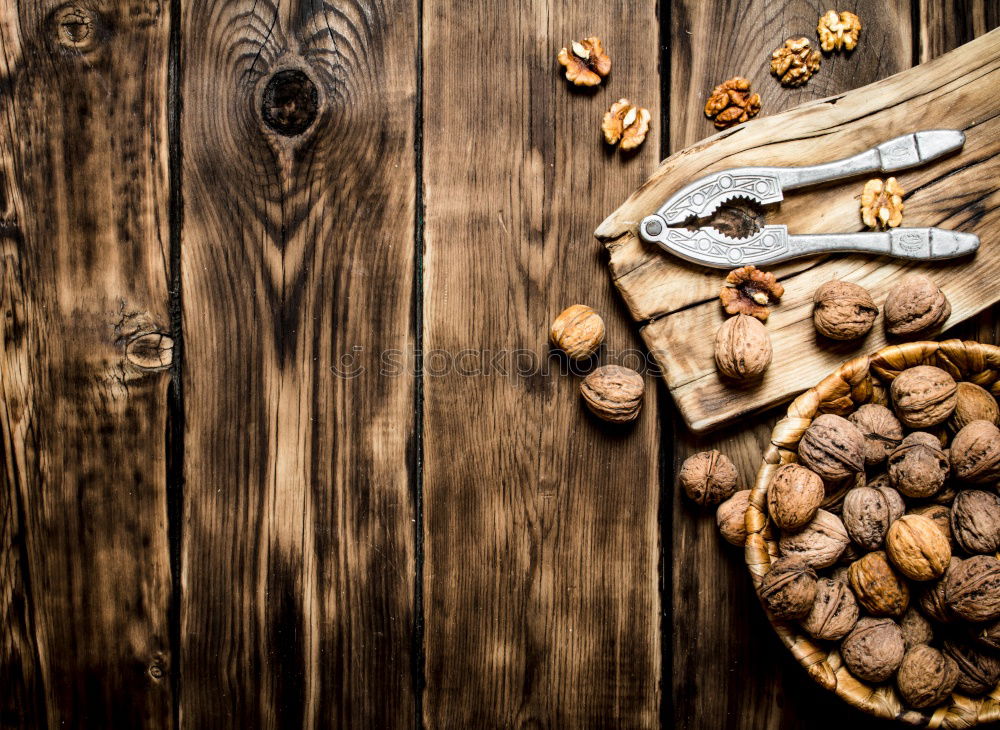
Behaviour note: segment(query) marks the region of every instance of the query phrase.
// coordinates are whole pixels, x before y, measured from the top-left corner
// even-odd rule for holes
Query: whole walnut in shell
[[[946,598],[947,577],[951,571],[961,564],[961,559],[953,556],[943,576],[929,585],[919,596],[918,601],[920,609],[926,616],[939,623],[949,623],[957,619],[948,606]]]
[[[578,304],[566,308],[552,323],[550,329],[550,342],[561,349],[573,360],[586,360],[598,350],[605,337],[605,324],[599,314],[589,306]]]
[[[948,570],[945,583],[945,599],[949,609],[957,616],[968,621],[977,622],[989,621],[1000,617],[1000,560],[992,556],[978,555],[962,561]]]
[[[772,346],[766,327],[757,319],[745,314],[739,314],[726,320],[717,332],[715,343],[715,358],[718,371],[723,377],[736,381],[748,381],[762,376],[772,361]]]
[[[984,420],[995,424],[1000,423],[1000,409],[995,398],[990,392],[978,385],[967,381],[957,383],[957,391],[956,408],[948,422],[948,427],[954,434],[973,421]]]
[[[878,309],[868,291],[854,283],[834,280],[821,285],[814,294],[814,303],[813,318],[815,328],[821,335],[834,340],[843,341],[856,339],[865,335],[871,330],[878,313]]]
[[[932,435],[925,432],[913,432],[907,436],[889,457],[888,475],[890,483],[905,496],[916,498],[930,497],[939,491],[944,484],[950,469],[948,456],[940,446],[940,441]]]
[[[768,489],[768,514],[778,527],[785,530],[793,530],[804,526],[813,519],[825,497],[825,489],[822,479],[810,470],[797,464],[785,464],[777,468]]]
[[[720,504],[717,510],[716,517],[718,529],[725,540],[735,546],[744,547],[747,535],[745,524],[745,516],[749,503],[749,498],[751,490],[739,490],[731,497]]]
[[[1000,659],[994,654],[966,641],[946,640],[944,644],[943,651],[957,664],[960,674],[957,684],[957,689],[962,692],[973,695],[985,694],[994,688],[1000,680]]]
[[[949,374],[937,367],[924,365],[906,369],[893,380],[891,388],[892,399],[899,417],[903,424],[911,428],[927,428],[944,422],[950,417],[957,404],[957,384]]]
[[[779,619],[793,619],[803,617],[811,608],[817,592],[817,576],[813,569],[797,558],[779,558],[772,563],[771,570],[763,578],[759,588],[759,594],[765,606]]]
[[[858,428],[864,436],[865,442],[864,456],[866,466],[870,467],[880,464],[886,460],[891,452],[900,444],[904,436],[902,425],[889,408],[879,404],[870,403],[863,405],[848,416],[848,420]]]
[[[954,689],[959,680],[959,669],[954,660],[940,651],[927,645],[918,645],[906,653],[899,667],[896,682],[901,695],[908,705],[918,709],[930,707],[941,703]]]
[[[586,406],[596,416],[606,421],[614,423],[625,423],[635,420],[638,416],[641,408],[644,391],[644,382],[642,376],[634,370],[616,365],[605,365],[593,371],[581,382],[580,392]]]
[[[887,332],[896,337],[915,338],[929,334],[941,328],[951,315],[951,306],[945,295],[930,278],[920,273],[904,277],[889,293],[883,309]]]
[[[930,644],[934,637],[933,628],[930,623],[921,613],[911,606],[905,613],[899,623],[903,634],[904,644],[907,651],[921,644]]]
[[[848,571],[849,583],[861,606],[873,616],[898,616],[904,613],[909,603],[909,590],[904,579],[893,570],[883,550],[869,553],[851,565]]]
[[[688,497],[693,501],[702,506],[718,504],[732,496],[736,491],[738,475],[735,465],[727,456],[716,450],[697,453],[687,458],[682,465],[679,475],[679,481]]]
[[[860,619],[841,644],[841,655],[848,669],[858,678],[870,682],[883,682],[889,679],[899,668],[905,653],[904,643],[901,629],[892,619],[866,617]]]
[[[972,554],[982,554],[995,553],[1000,547],[1000,498],[994,493],[981,490],[970,489],[959,491],[951,507],[951,532],[954,539],[965,552]]]
[[[814,419],[801,438],[798,448],[799,459],[807,467],[827,481],[838,481],[852,476],[864,470],[865,439],[861,432],[845,418],[831,414],[823,414]]]
[[[886,539],[886,551],[890,559],[900,572],[912,580],[924,581],[942,576],[951,559],[951,551],[949,541],[929,518],[919,515],[911,514],[902,516],[890,526]]]
[[[816,569],[826,568],[836,563],[849,542],[848,534],[840,518],[820,508],[812,520],[806,526],[795,532],[784,533],[779,541],[779,549],[784,557],[799,557],[808,565]]]
[[[976,484],[996,483],[1000,478],[1000,430],[994,423],[984,420],[970,422],[955,435],[950,449],[951,465],[956,476],[963,481]]]
[[[849,633],[854,627],[859,616],[859,612],[855,597],[848,586],[844,582],[830,578],[820,578],[817,582],[816,596],[810,610],[800,624],[814,638],[822,640],[839,640]]]
[[[910,513],[921,515],[930,519],[942,532],[951,544],[953,539],[950,525],[951,521],[951,508],[943,504],[929,504],[916,507]]]
[[[881,546],[890,527],[905,511],[905,505],[898,493],[890,487],[873,488],[865,486],[851,489],[845,497],[841,516],[849,535],[854,543],[867,550],[875,550]]]
[[[978,645],[982,646],[994,651],[1000,650],[1000,620],[988,623],[982,624],[975,626],[971,635]]]

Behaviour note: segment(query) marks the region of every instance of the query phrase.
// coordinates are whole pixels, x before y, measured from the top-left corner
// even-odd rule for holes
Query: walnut
[[[862,337],[870,331],[878,314],[878,309],[867,290],[853,283],[834,280],[821,285],[814,294],[814,303],[813,318],[815,328],[821,335],[834,340],[845,341]]]
[[[981,420],[969,423],[955,435],[950,450],[951,465],[954,473],[960,480],[974,484],[995,483],[1000,479],[1000,429],[991,421]]]
[[[911,513],[923,516],[929,518],[938,527],[951,544],[953,540],[950,524],[951,518],[951,508],[943,504],[929,504],[912,509]]]
[[[824,479],[830,481],[845,479],[864,470],[865,439],[861,432],[845,418],[831,414],[824,414],[816,417],[803,435],[798,446],[798,454],[801,462]]]
[[[799,557],[816,570],[834,565],[849,543],[848,534],[840,518],[827,511],[819,509],[812,521],[798,531],[783,534],[779,541],[779,547],[782,554],[787,557]]]
[[[772,361],[772,345],[766,329],[760,321],[747,315],[740,314],[726,320],[717,333],[715,343],[715,358],[718,370],[723,377],[736,381],[746,381],[761,377]]]
[[[848,420],[858,428],[864,436],[865,444],[864,454],[866,466],[870,467],[883,463],[894,449],[899,446],[903,438],[903,427],[891,410],[880,404],[869,403],[863,405],[848,416]]]
[[[825,497],[825,489],[822,479],[810,470],[797,464],[784,464],[777,468],[767,491],[768,513],[776,525],[782,529],[793,530],[803,527],[812,520]]]
[[[939,439],[925,432],[913,432],[907,436],[895,450],[890,454],[888,472],[890,483],[905,496],[916,498],[930,497],[940,490],[949,473],[949,463],[947,453],[941,448]]]
[[[768,305],[776,305],[784,293],[784,288],[776,279],[774,274],[759,270],[752,264],[730,271],[720,292],[720,300],[727,314],[748,314],[766,323],[770,312]]]
[[[576,304],[564,309],[552,323],[550,329],[550,342],[565,352],[570,359],[581,361],[590,358],[599,348],[605,338],[605,323],[598,313],[590,307],[582,304]]]
[[[901,517],[905,510],[905,505],[898,493],[890,487],[875,488],[867,487],[857,487],[849,491],[845,497],[842,514],[842,520],[852,540],[863,549],[870,550],[878,549],[882,545],[891,524]]]
[[[796,87],[804,84],[820,69],[821,57],[819,50],[813,48],[810,41],[806,37],[788,38],[784,44],[772,53],[771,72],[778,78],[782,85]]]
[[[688,497],[699,505],[715,505],[732,496],[736,491],[738,475],[735,465],[727,456],[716,450],[697,453],[687,458],[682,465],[679,474],[679,481]]]
[[[1000,549],[1000,500],[995,493],[980,490],[971,489],[959,491],[951,507],[951,531],[955,540],[964,551],[971,554],[982,554],[993,553]]]
[[[822,640],[839,640],[848,634],[854,627],[859,616],[859,612],[855,597],[848,586],[842,581],[829,578],[821,578],[817,581],[815,599],[809,612],[801,622],[803,628],[814,638]]]
[[[995,621],[989,623],[978,625],[974,627],[971,633],[972,638],[980,645],[995,651],[1000,649],[1000,621]]]
[[[602,123],[602,130],[606,144],[613,145],[620,143],[620,150],[625,151],[632,150],[643,143],[649,130],[651,116],[649,110],[632,104],[626,97],[615,102],[604,116]]]
[[[884,230],[891,227],[897,227],[901,224],[904,206],[902,196],[906,194],[898,183],[895,177],[890,177],[885,181],[878,178],[869,180],[864,186],[861,196],[861,214],[864,225],[873,230]]]
[[[562,48],[557,57],[558,62],[566,68],[566,78],[575,85],[582,86],[595,86],[600,84],[603,78],[611,72],[611,60],[604,50],[600,38],[590,37],[578,42],[574,41],[571,45],[570,49]]]
[[[985,694],[994,688],[1000,680],[1000,658],[989,652],[966,641],[946,640],[943,649],[945,654],[955,661],[960,673],[956,688],[967,694],[978,695]]]
[[[919,596],[918,601],[921,611],[931,619],[940,623],[949,623],[955,620],[955,616],[949,607],[946,598],[947,579],[950,572],[956,569],[962,563],[961,559],[953,556],[943,576],[929,585]]]
[[[965,381],[957,382],[957,396],[956,407],[947,424],[950,431],[954,434],[973,421],[984,420],[995,424],[1000,423],[1000,408],[992,394],[981,386]]]
[[[942,423],[951,415],[957,405],[957,384],[949,374],[937,367],[924,365],[910,368],[900,373],[892,382],[891,391],[892,399],[899,417],[903,424],[911,428],[925,428]]]
[[[904,644],[907,651],[920,644],[930,644],[934,637],[933,628],[930,623],[924,616],[911,606],[905,613],[899,623],[903,634]]]
[[[714,118],[714,123],[717,128],[721,129],[745,122],[757,115],[761,107],[759,94],[750,92],[750,81],[741,77],[733,77],[714,88],[704,108],[705,115],[710,118]]]
[[[912,580],[925,581],[940,577],[948,566],[951,558],[951,550],[949,541],[929,518],[913,514],[901,516],[890,526],[886,539],[886,551],[890,559],[899,571]]]
[[[749,503],[750,490],[739,490],[731,497],[720,504],[717,510],[716,519],[718,528],[724,539],[734,546],[744,547],[747,535],[745,524],[745,516]]]
[[[841,644],[841,655],[848,669],[858,678],[871,682],[883,682],[890,678],[897,670],[903,659],[905,652],[904,643],[901,629],[892,619],[866,617],[860,619]]]
[[[831,10],[820,17],[817,27],[817,33],[820,39],[821,48],[825,52],[844,49],[851,52],[856,46],[862,26],[859,17],[853,13],[846,11],[839,12]]]
[[[883,550],[869,553],[851,565],[848,572],[849,583],[862,607],[873,616],[900,616],[909,605],[909,591],[906,582],[893,570]]]
[[[605,365],[593,371],[581,382],[580,391],[585,404],[592,413],[602,419],[614,423],[625,423],[636,419],[640,412],[644,390],[643,377],[633,370],[615,365]]]
[[[959,670],[955,661],[938,650],[926,645],[918,645],[906,653],[899,667],[896,682],[901,695],[908,705],[918,709],[930,707],[941,703],[954,689],[959,679]]]
[[[946,296],[931,279],[921,274],[914,274],[904,278],[890,290],[883,308],[887,332],[895,337],[917,338],[931,334],[941,328],[951,315],[951,306]]]
[[[945,583],[945,599],[949,609],[957,616],[969,621],[982,622],[1000,618],[1000,560],[992,556],[978,555],[962,561],[957,565],[949,568]]]
[[[813,569],[797,558],[779,558],[772,563],[771,570],[763,578],[759,590],[759,594],[765,606],[779,619],[791,619],[800,618],[808,613],[813,604],[817,589],[817,577]]]

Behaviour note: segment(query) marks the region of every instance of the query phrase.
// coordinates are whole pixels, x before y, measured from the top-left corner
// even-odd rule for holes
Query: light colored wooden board
[[[688,428],[700,433],[777,403],[808,387],[846,358],[884,344],[881,320],[861,344],[829,346],[817,343],[811,320],[811,295],[820,283],[838,277],[868,286],[879,305],[893,282],[908,271],[925,270],[940,284],[954,305],[950,325],[967,319],[1000,298],[1000,225],[996,181],[1000,175],[1000,100],[994,92],[1000,85],[1000,31],[994,31],[940,58],[871,85],[729,130],[671,156],[643,186],[595,231],[610,249],[612,275],[636,320],[648,322],[642,335],[662,370]],[[912,130],[958,127],[967,133],[966,147],[961,153],[897,175],[908,194],[905,226],[942,226],[980,234],[983,243],[976,257],[931,266],[852,256],[797,261],[773,269],[786,283],[786,298],[768,323],[775,349],[775,360],[761,383],[741,390],[721,383],[715,373],[711,342],[723,316],[716,297],[723,273],[689,265],[635,238],[634,224],[685,183],[706,172],[735,166],[761,164],[793,165],[820,162],[858,152],[878,142]],[[792,194],[769,219],[800,233],[861,230],[856,201],[863,179]]]

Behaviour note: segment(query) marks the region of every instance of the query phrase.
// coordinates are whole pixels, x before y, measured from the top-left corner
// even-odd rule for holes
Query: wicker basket
[[[949,340],[942,342],[917,342],[885,347],[873,355],[854,358],[791,403],[785,417],[776,425],[752,490],[746,520],[748,536],[745,548],[745,559],[756,587],[770,569],[772,558],[778,555],[777,541],[768,528],[766,495],[769,484],[778,465],[796,461],[799,440],[816,415],[827,413],[847,415],[864,403],[888,403],[887,385],[903,370],[918,365],[935,365],[947,371],[957,380],[972,381],[996,395],[1000,394],[1000,347],[972,342]],[[963,728],[982,723],[1000,720],[1000,685],[984,698],[972,699],[955,693],[947,704],[921,712],[907,708],[897,694],[894,684],[870,685],[854,677],[846,668],[835,645],[817,642],[803,632],[796,623],[779,621],[769,617],[779,636],[799,662],[818,683],[837,694],[852,705],[878,717],[899,720],[912,725],[947,728]]]

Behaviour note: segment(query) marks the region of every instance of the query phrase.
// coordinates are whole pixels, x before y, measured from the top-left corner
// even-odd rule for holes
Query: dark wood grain
[[[166,518],[167,473],[165,460],[170,349],[167,151],[168,8],[157,3],[99,0],[76,6],[45,2],[4,2],[0,7],[0,396],[0,432],[3,469],[0,485],[0,726],[164,728],[172,725],[171,657],[168,624],[171,584]]]
[[[673,628],[671,715],[678,728],[755,728],[836,727],[871,723],[868,718],[815,685],[788,654],[768,624],[754,594],[740,551],[729,547],[715,532],[712,513],[698,510],[676,489],[672,498],[673,517],[665,559],[672,566]],[[825,56],[819,73],[799,90],[783,89],[769,73],[770,52],[788,36],[803,35],[814,39],[817,19],[828,7],[825,3],[802,0],[786,3],[765,1],[704,3],[693,0],[676,0],[673,4],[671,66],[671,98],[691,100],[670,105],[671,151],[680,149],[715,131],[701,109],[712,86],[736,74],[747,76],[762,96],[762,115],[781,111],[813,98],[821,98],[875,81],[912,65],[911,9],[907,0],[858,2],[837,8],[855,10],[865,23],[861,43],[850,56]],[[776,416],[747,419],[713,438],[692,439],[679,422],[675,426],[674,470],[693,452],[716,447],[733,458],[739,469],[742,486],[750,487]]]
[[[181,717],[187,727],[414,727],[416,699],[413,678],[415,539],[410,446],[414,431],[414,377],[407,366],[382,375],[382,353],[389,353],[389,367],[412,351],[415,172],[414,133],[418,22],[415,2],[275,3],[263,0],[183,4],[181,30],[184,41],[182,134],[184,219],[182,246],[185,406]]]
[[[586,414],[577,393],[580,377],[536,370],[565,364],[547,345],[548,324],[565,306],[580,302],[595,306],[606,318],[610,338],[600,360],[637,364],[623,353],[637,343],[604,272],[600,247],[590,234],[595,223],[649,173],[658,153],[659,123],[637,156],[625,157],[602,146],[599,122],[612,102],[625,95],[659,113],[655,2],[495,2],[473,22],[464,1],[424,0],[426,248],[424,280],[426,368],[424,497],[426,657],[425,721],[428,727],[656,727],[660,692],[660,621],[657,576],[658,441],[655,381],[650,377],[642,416],[636,425],[615,431]],[[591,34],[601,36],[614,63],[611,75],[597,91],[580,92],[568,87],[555,60],[559,47]],[[491,364],[491,355],[504,352],[507,371],[464,375],[453,370],[432,375],[432,353],[457,353],[469,349],[466,371]],[[502,49],[502,62],[479,62],[484,47]]]

